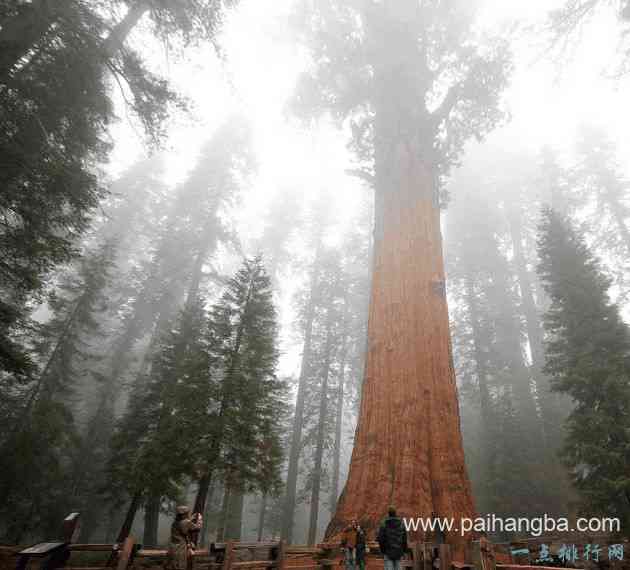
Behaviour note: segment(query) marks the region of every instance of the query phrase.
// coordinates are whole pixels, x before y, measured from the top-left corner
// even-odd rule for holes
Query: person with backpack
[[[407,534],[402,521],[397,515],[395,506],[390,506],[388,510],[388,515],[383,521],[378,532],[377,539],[381,552],[384,557],[384,570],[401,570],[400,560],[407,551]]]

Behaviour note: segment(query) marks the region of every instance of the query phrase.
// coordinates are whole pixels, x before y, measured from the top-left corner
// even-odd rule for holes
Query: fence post
[[[286,541],[282,538],[279,543],[276,560],[276,570],[284,570],[286,563]]]
[[[234,550],[234,540],[228,540],[225,547],[224,559],[223,561],[222,570],[230,570],[233,562]]]
[[[449,544],[439,544],[439,570],[451,570],[452,560],[451,549]]]
[[[71,513],[64,519],[62,529],[62,540],[67,543],[75,543],[78,537],[80,530],[81,525],[80,520],[80,513],[76,512]]]
[[[424,545],[420,542],[416,542],[413,547],[412,551],[413,555],[414,570],[423,570],[424,560]]]
[[[135,539],[131,536],[126,537],[120,550],[119,551],[117,563],[116,570],[127,570],[131,559],[134,552],[134,547]]]

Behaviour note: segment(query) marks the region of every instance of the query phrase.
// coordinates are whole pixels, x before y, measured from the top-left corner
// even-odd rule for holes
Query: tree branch
[[[440,106],[431,113],[431,118],[435,126],[439,125],[447,119],[455,105],[457,104],[464,90],[464,81],[460,81],[449,88],[449,89]]]

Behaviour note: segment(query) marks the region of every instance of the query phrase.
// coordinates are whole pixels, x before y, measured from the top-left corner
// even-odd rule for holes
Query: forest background
[[[12,324],[18,365],[22,348],[30,371],[7,371],[3,391],[3,457],[15,465],[2,471],[2,491],[8,499],[1,510],[4,534],[12,542],[44,536],[67,510],[80,509],[86,514],[85,537],[113,539],[136,499],[134,530],[147,544],[164,543],[174,503],[199,500],[197,486],[210,466],[189,457],[212,450],[222,456],[221,473],[206,489],[207,540],[218,535],[249,539],[287,534],[286,491],[293,461],[295,516],[290,533],[297,544],[320,539],[345,479],[360,397],[368,300],[372,199],[365,174],[347,143],[353,125],[328,115],[304,122],[295,112],[295,88],[311,57],[302,43],[294,3],[282,0],[271,5],[247,0],[225,10],[221,28],[188,45],[172,28],[156,34],[155,21],[145,15],[125,40],[154,77],[166,77],[178,98],[154,89],[172,103],[166,117],[145,117],[129,103],[129,89],[107,83],[117,120],[106,129],[109,161],[94,160],[95,177],[109,190],[75,237],[76,256],[55,261],[17,303],[25,309]],[[467,462],[479,511],[508,515],[568,512],[580,503],[557,454],[566,436],[563,423],[573,406],[566,397],[546,393],[543,316],[551,304],[536,270],[541,206],[549,204],[571,219],[611,281],[610,296],[627,315],[627,261],[630,254],[626,199],[630,132],[626,76],[619,72],[622,21],[614,8],[600,10],[565,47],[551,47],[543,28],[553,7],[543,1],[523,3],[515,1],[479,5],[479,33],[508,41],[514,67],[501,101],[505,120],[482,141],[468,143],[461,162],[443,186],[443,227],[453,341]],[[243,406],[243,415],[226,419],[225,432],[241,435],[250,409],[237,384],[226,389],[222,379],[230,376],[231,349],[229,326],[269,343],[252,342],[249,375],[261,383],[259,420],[249,448],[199,429],[199,424],[163,432],[165,405],[189,418],[201,413],[190,404],[206,386],[198,375],[195,346],[220,373],[211,388]],[[233,320],[235,311],[255,297],[257,322]],[[188,392],[168,392],[173,369],[190,379]],[[296,394],[303,384],[301,434],[295,445]],[[262,440],[270,442],[269,463],[250,464]],[[44,424],[29,420],[46,390],[56,393],[40,411]],[[122,20],[126,8],[113,2],[112,20]],[[152,472],[161,463],[173,463],[174,472]],[[153,473],[148,482],[137,472]]]

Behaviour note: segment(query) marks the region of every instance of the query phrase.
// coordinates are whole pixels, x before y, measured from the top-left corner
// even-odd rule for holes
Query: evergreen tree
[[[209,275],[206,266],[220,243],[234,240],[222,213],[236,201],[241,183],[252,167],[252,157],[248,139],[248,127],[242,122],[234,119],[222,126],[201,150],[197,164],[167,203],[159,183],[140,168],[140,180],[131,173],[117,184],[130,186],[129,191],[137,189],[148,195],[143,208],[134,208],[140,199],[132,193],[119,204],[115,204],[129,220],[129,224],[118,228],[105,225],[102,232],[136,236],[126,263],[122,258],[118,264],[121,271],[127,268],[126,289],[121,292],[121,325],[111,341],[106,387],[102,397],[111,414],[121,403],[121,387],[126,375],[131,377],[130,383],[141,382],[159,345],[158,339],[168,331],[186,294],[190,301],[198,295]],[[163,211],[165,207],[169,209],[166,217]]]
[[[198,441],[193,456],[196,460],[195,472],[198,478],[198,492],[194,509],[201,512],[205,505],[212,478],[222,475],[225,481],[224,507],[218,529],[225,529],[226,519],[230,514],[240,521],[243,500],[237,498],[247,491],[261,490],[268,492],[278,488],[282,454],[280,442],[282,419],[286,407],[285,396],[286,384],[275,376],[278,353],[276,346],[277,326],[270,281],[265,271],[262,258],[246,259],[243,266],[229,282],[219,301],[211,309],[209,323],[209,352],[215,364],[210,373],[217,386],[217,396],[214,402],[206,406],[206,412],[197,420],[206,430]],[[234,507],[231,514],[228,507],[231,494]]]
[[[71,507],[67,501],[75,501],[75,496],[67,494],[65,478],[73,457],[73,450],[80,438],[76,431],[71,402],[74,391],[82,376],[90,374],[100,356],[97,346],[100,316],[106,308],[105,292],[110,276],[114,247],[111,243],[106,243],[92,254],[87,253],[76,271],[64,276],[58,288],[54,291],[49,303],[53,317],[43,326],[41,343],[39,349],[42,359],[41,368],[36,378],[21,395],[20,404],[5,426],[5,438],[2,444],[2,473],[0,481],[0,494],[3,500],[0,515],[7,524],[7,536],[13,542],[17,542],[36,528],[42,532],[49,532],[57,526],[59,518]],[[92,377],[90,382],[96,382],[99,378]]]
[[[181,496],[185,479],[191,475],[192,455],[195,439],[200,437],[201,427],[192,420],[205,410],[205,406],[213,400],[213,386],[209,373],[210,363],[205,337],[205,315],[200,299],[192,299],[179,316],[173,329],[164,332],[155,346],[150,368],[134,385],[127,411],[120,421],[112,442],[112,454],[109,460],[107,492],[115,499],[132,498],[124,531],[128,533],[137,509],[149,498],[156,498],[160,505],[162,498],[176,499]]]
[[[496,236],[505,230],[505,223],[499,210],[492,207],[476,188],[476,194],[458,195],[449,211],[449,278],[453,293],[460,302],[454,325],[456,336],[455,346],[460,358],[470,364],[462,370],[467,379],[465,395],[480,413],[480,463],[475,480],[479,493],[479,508],[484,512],[534,514],[546,509],[555,509],[554,498],[546,492],[547,470],[539,468],[544,451],[540,416],[532,388],[531,372],[524,358],[524,336],[517,308],[514,277]],[[511,452],[517,447],[518,454]]]
[[[630,209],[627,204],[626,194],[628,183],[619,163],[616,146],[601,128],[581,126],[576,146],[575,164],[569,170],[568,175],[574,212],[579,214],[588,213],[591,223],[587,229],[599,257],[609,260],[606,269],[615,279],[616,284],[627,294],[626,275],[630,258],[630,230],[628,224]]]
[[[76,240],[86,229],[95,208],[105,193],[95,167],[106,159],[110,146],[107,130],[115,117],[110,94],[111,80],[122,89],[125,101],[142,124],[150,140],[157,143],[164,137],[164,125],[171,108],[182,103],[164,80],[150,72],[139,55],[125,43],[127,36],[144,14],[148,14],[160,33],[167,37],[177,35],[187,40],[203,37],[213,40],[229,1],[182,2],[142,1],[129,4],[120,0],[95,3],[78,0],[60,3],[38,0],[34,2],[3,3],[0,12],[0,183],[3,191],[0,197],[0,213],[5,221],[0,232],[0,321],[3,325],[0,337],[0,373],[8,373],[20,379],[31,369],[28,354],[21,346],[19,335],[28,316],[26,302],[56,265],[66,262],[77,253]],[[129,10],[120,21],[110,21],[107,16],[126,4]]]
[[[630,522],[630,481],[628,477],[630,440],[630,374],[629,370],[630,336],[627,326],[621,319],[617,305],[611,302],[608,293],[610,279],[605,276],[580,235],[564,217],[546,209],[540,227],[539,252],[540,258],[539,273],[551,302],[544,319],[547,336],[545,370],[551,377],[554,390],[568,394],[576,404],[566,422],[567,435],[563,455],[572,474],[573,481],[583,500],[583,509],[586,513],[620,517],[623,525]]]

